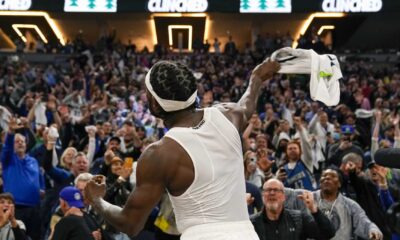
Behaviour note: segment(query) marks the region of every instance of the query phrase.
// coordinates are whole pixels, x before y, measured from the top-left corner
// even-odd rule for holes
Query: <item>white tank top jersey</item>
[[[165,136],[175,140],[188,154],[193,162],[195,175],[194,181],[191,185],[182,195],[176,197],[169,195],[175,212],[178,230],[183,233],[189,228],[203,224],[245,221],[249,221],[249,216],[247,211],[243,159],[241,139],[237,130],[233,124],[217,109],[212,108],[205,108],[203,120],[196,127],[190,128],[186,128],[178,127],[170,129]]]

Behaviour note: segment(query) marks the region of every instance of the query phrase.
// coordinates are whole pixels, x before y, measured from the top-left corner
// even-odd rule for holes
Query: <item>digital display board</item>
[[[67,12],[117,12],[117,0],[65,0],[64,5],[64,11]]]
[[[245,13],[288,13],[292,12],[292,9],[291,0],[241,0],[240,3],[240,12]]]
[[[400,12],[400,0],[0,0],[0,10],[21,10],[55,12],[111,12],[124,13],[135,12],[139,13],[164,12],[201,12],[240,13],[249,14],[253,13],[257,14],[268,13],[303,13],[326,12],[360,13],[391,12]]]

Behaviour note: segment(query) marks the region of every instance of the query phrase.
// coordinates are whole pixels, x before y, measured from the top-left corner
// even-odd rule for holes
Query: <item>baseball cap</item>
[[[350,125],[343,125],[342,124],[341,129],[342,134],[353,134],[354,132],[354,127]]]
[[[121,139],[120,138],[116,136],[113,136],[109,138],[107,142],[107,144],[112,141],[116,141],[120,144],[121,143]]]
[[[122,162],[123,163],[124,162],[120,157],[116,156],[112,158],[111,163],[112,164],[116,162]]]
[[[76,188],[71,186],[69,186],[62,189],[59,195],[61,199],[62,199],[67,202],[70,207],[83,208],[84,208],[83,199],[81,192]]]

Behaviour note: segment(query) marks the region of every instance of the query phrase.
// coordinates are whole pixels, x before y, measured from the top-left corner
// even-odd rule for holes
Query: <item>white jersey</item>
[[[188,229],[195,226],[232,222],[240,222],[249,221],[249,216],[247,210],[244,172],[242,148],[241,140],[238,132],[234,125],[216,108],[205,108],[203,120],[195,128],[186,128],[176,127],[167,132],[166,136],[176,141],[189,154],[194,166],[194,180],[190,187],[181,195],[177,197],[170,195],[171,200],[175,213],[178,230],[183,233]]]

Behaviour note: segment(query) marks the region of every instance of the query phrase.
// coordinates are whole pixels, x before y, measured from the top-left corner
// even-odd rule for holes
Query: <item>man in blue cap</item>
[[[355,130],[353,126],[351,125],[342,125],[341,128],[341,137],[339,142],[334,144],[329,148],[328,155],[328,165],[331,164],[336,165],[334,166],[340,167],[344,156],[350,153],[354,153],[360,155],[361,157],[365,154],[364,153],[362,149],[357,143],[355,140]]]
[[[56,224],[52,240],[86,240],[93,239],[98,240],[102,238],[98,231],[92,233],[89,228],[85,220],[83,215],[82,208],[84,208],[83,199],[81,192],[77,188],[69,186],[62,189],[59,195],[60,197],[60,207],[63,213],[64,213],[64,217]]]

